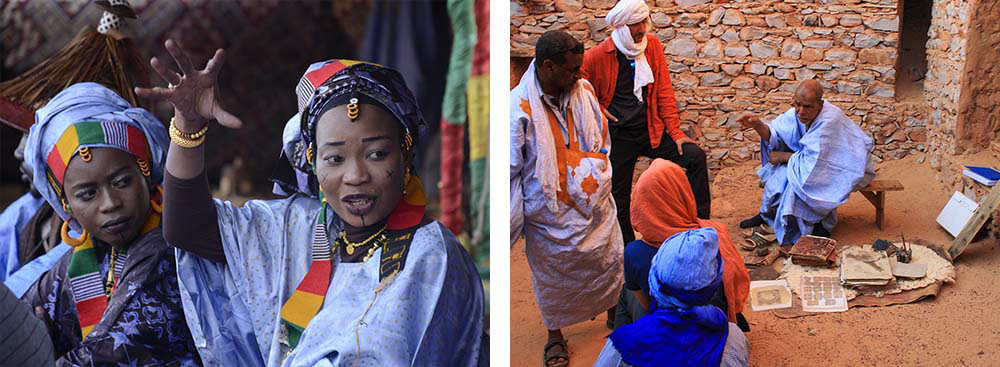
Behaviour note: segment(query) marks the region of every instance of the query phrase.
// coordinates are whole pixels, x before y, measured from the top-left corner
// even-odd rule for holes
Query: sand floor
[[[956,283],[945,285],[938,297],[912,304],[873,308],[853,308],[844,313],[824,314],[793,319],[780,319],[768,312],[753,312],[747,304],[745,313],[753,329],[747,336],[751,344],[751,366],[860,366],[871,365],[914,366],[997,366],[1000,362],[1000,314],[990,312],[990,304],[1000,299],[1000,290],[995,285],[1000,279],[1000,251],[995,240],[982,238],[969,246],[956,262]],[[934,179],[934,173],[927,165],[908,159],[880,164],[877,177],[901,180],[906,191],[887,193],[886,229],[881,232],[874,223],[874,209],[859,193],[852,194],[850,201],[839,209],[839,224],[832,235],[841,244],[863,244],[878,238],[897,240],[902,231],[908,240],[921,240],[946,247],[952,242],[951,236],[936,224],[934,219],[952,194]],[[536,305],[522,240],[511,249],[511,366],[540,366],[546,332]],[[753,163],[721,170],[713,181],[713,218],[727,225],[732,235],[738,237],[737,222],[756,213],[761,190],[757,187]],[[603,313],[594,321],[584,322],[562,330],[568,340],[571,366],[591,366],[610,332],[604,325],[606,317]]]

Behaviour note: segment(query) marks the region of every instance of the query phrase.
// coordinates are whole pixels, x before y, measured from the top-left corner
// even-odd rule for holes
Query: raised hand
[[[744,114],[743,116],[739,117],[737,121],[738,121],[743,129],[751,128],[755,129],[764,123],[757,117],[750,114]]]
[[[745,114],[737,119],[743,129],[751,128],[756,131],[759,136],[762,140],[769,140],[771,135],[770,134],[770,128],[765,124],[757,117],[750,114]]]
[[[224,109],[218,95],[218,76],[225,54],[222,49],[218,49],[213,57],[207,63],[204,69],[196,70],[190,58],[177,42],[169,38],[165,43],[165,47],[174,60],[180,72],[176,72],[169,69],[158,59],[154,57],[150,62],[151,66],[162,79],[168,83],[168,87],[135,88],[135,93],[141,97],[155,99],[166,99],[173,105],[175,114],[175,122],[180,130],[187,132],[197,131],[203,127],[206,119],[215,119],[222,125],[229,128],[238,128],[242,126],[241,120]]]

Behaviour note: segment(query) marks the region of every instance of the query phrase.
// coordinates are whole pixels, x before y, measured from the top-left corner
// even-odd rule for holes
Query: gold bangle
[[[170,123],[171,129],[177,129],[177,134],[181,137],[188,140],[195,140],[202,137],[207,133],[208,127],[207,123],[198,131],[194,133],[184,133],[180,131],[180,130],[176,128],[175,123],[175,117],[172,117]]]
[[[205,133],[208,127],[207,124],[199,132],[192,134],[184,134],[175,126],[173,118],[169,128],[169,135],[171,140],[174,144],[183,148],[193,148],[202,144],[205,139]],[[196,135],[198,137],[191,137]]]

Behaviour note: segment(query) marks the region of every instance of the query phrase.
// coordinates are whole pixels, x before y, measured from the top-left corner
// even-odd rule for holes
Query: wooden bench
[[[875,179],[867,187],[858,190],[874,207],[876,211],[876,223],[879,229],[883,229],[884,221],[885,197],[885,192],[890,191],[900,191],[904,190],[903,185],[897,180],[879,179]]]

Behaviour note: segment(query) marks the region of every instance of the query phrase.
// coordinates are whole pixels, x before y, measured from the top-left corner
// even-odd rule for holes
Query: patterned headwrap
[[[162,181],[168,138],[162,123],[144,109],[131,107],[128,102],[109,89],[98,83],[76,83],[58,94],[36,113],[36,123],[31,127],[25,151],[25,160],[32,169],[34,185],[48,203],[63,220],[70,220],[70,227],[78,233],[81,229],[78,222],[65,211],[63,203],[64,196],[63,191],[64,175],[68,164],[75,155],[89,156],[89,148],[110,147],[125,151],[133,155],[144,172],[149,172],[150,183],[157,185]]]
[[[299,112],[287,122],[283,135],[282,157],[288,160],[293,169],[291,173],[280,167],[271,180],[275,182],[274,193],[282,195],[298,192],[315,197],[319,195],[311,161],[316,156],[309,157],[309,147],[315,143],[317,124],[322,113],[331,108],[349,103],[353,99],[357,99],[358,103],[374,105],[391,113],[404,129],[404,142],[409,136],[411,149],[418,144],[419,140],[427,131],[427,125],[412,93],[408,88],[402,75],[396,70],[372,63],[349,60],[328,60],[310,65],[298,84],[296,90]]]

